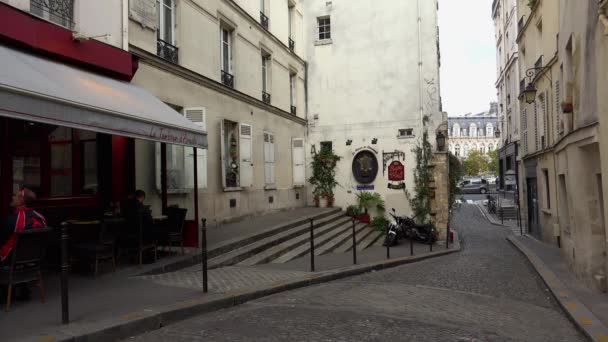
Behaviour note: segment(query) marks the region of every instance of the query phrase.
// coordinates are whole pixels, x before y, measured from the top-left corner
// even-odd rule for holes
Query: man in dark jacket
[[[13,208],[13,213],[5,217],[0,228],[0,264],[7,263],[10,259],[8,258],[14,246],[16,238],[16,232],[22,230],[42,228],[47,227],[45,218],[37,212],[29,207],[36,199],[36,194],[28,189],[24,188],[12,195],[11,207]]]

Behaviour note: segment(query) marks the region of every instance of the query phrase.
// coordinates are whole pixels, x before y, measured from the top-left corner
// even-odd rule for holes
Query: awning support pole
[[[193,165],[194,171],[193,169],[194,181],[194,210],[195,222],[198,226],[199,220],[199,213],[198,182],[198,167],[197,162],[198,164],[197,148],[193,146]]]
[[[160,169],[161,177],[161,195],[162,211],[163,215],[167,215],[167,209],[168,205],[167,200],[167,148],[166,143],[161,143],[161,166],[160,164],[161,170]]]

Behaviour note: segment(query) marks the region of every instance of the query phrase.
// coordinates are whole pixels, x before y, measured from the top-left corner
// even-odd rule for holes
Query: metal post
[[[390,259],[390,246],[388,242],[388,240],[390,229],[391,228],[387,227],[387,232],[385,240],[386,244],[386,258],[389,259]]]
[[[166,143],[161,143],[161,163],[160,167],[161,187],[161,203],[162,211],[163,215],[167,215],[168,200],[167,195],[167,148]]]
[[[501,204],[500,208],[501,224],[504,224],[504,210]],[[506,194],[503,188],[503,203],[506,198],[505,196]]]
[[[431,243],[429,244],[430,246],[430,252],[434,251],[433,250],[433,246],[432,237],[431,239]]]
[[[208,258],[206,228],[206,219],[202,218],[201,238],[201,242],[202,264],[203,289],[203,292],[206,293],[208,292],[208,273],[207,275],[208,267]]]
[[[449,249],[450,231],[450,225],[448,221],[448,225],[446,231],[446,249]]]
[[[63,222],[61,225],[61,292],[61,298],[62,320],[62,324],[69,324],[69,307],[68,288],[69,266],[68,246],[69,234],[69,228],[67,223]]]
[[[193,146],[193,166],[194,188],[194,211],[195,223],[199,223],[199,195],[198,188],[199,190],[198,181],[198,168],[197,161],[198,163],[197,148]]]
[[[353,262],[356,266],[357,262],[357,255],[356,232],[356,222],[354,218],[352,220],[352,234],[353,248],[352,246],[353,252]]]
[[[314,230],[313,232],[314,226],[314,221],[311,217],[310,222],[310,266],[311,272],[315,272],[315,262],[314,257],[315,253],[314,248]]]
[[[414,238],[413,240],[413,236],[411,236],[410,239],[410,255],[412,256],[414,255],[413,242]]]

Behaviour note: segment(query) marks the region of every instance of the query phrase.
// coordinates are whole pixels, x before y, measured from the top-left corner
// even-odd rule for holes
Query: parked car
[[[466,194],[484,194],[488,192],[488,184],[487,180],[479,178],[473,178],[475,179],[465,180],[459,184],[459,189],[461,193]]]

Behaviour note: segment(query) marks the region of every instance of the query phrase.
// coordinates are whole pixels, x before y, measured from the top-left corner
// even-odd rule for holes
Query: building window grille
[[[66,28],[71,29],[74,27],[74,0],[31,0],[30,5],[30,12],[35,15]]]

